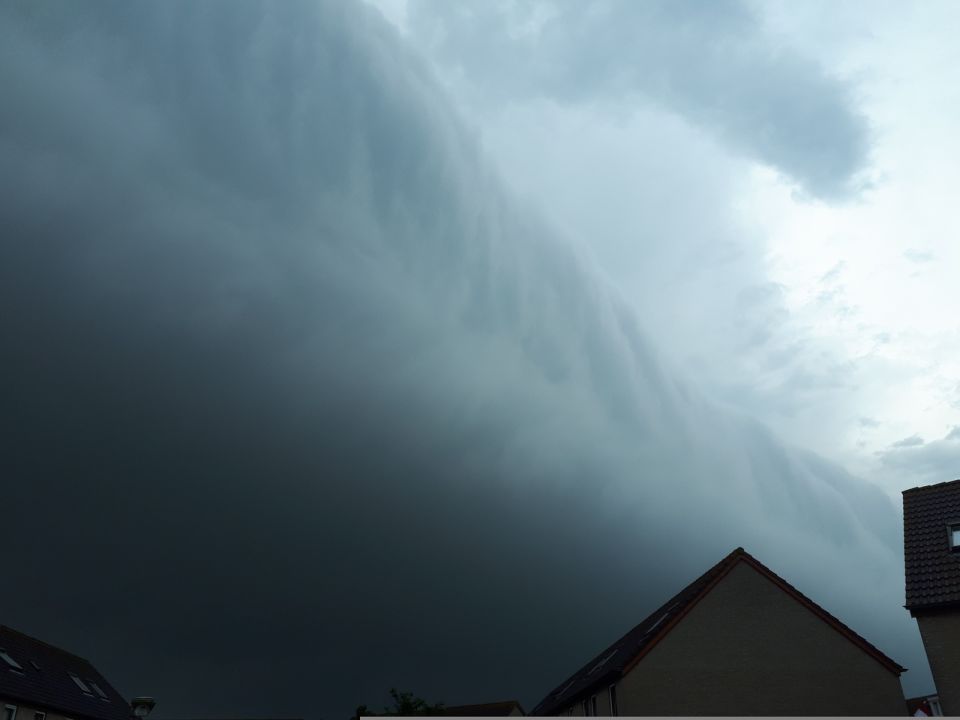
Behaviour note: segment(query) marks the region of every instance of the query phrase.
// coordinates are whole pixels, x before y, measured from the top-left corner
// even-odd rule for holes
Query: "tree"
[[[442,715],[445,704],[441,703],[431,704],[421,698],[415,696],[410,692],[400,692],[391,687],[390,694],[394,702],[393,706],[384,708],[383,713],[372,713],[365,704],[358,706],[353,720],[359,720],[361,716],[419,716]]]

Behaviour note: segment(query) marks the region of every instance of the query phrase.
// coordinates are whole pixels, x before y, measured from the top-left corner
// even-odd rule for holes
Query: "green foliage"
[[[400,692],[391,687],[390,694],[394,702],[393,706],[385,708],[382,713],[372,713],[365,704],[358,707],[353,720],[358,720],[362,716],[421,716],[442,715],[445,704],[441,703],[431,704],[409,692]]]

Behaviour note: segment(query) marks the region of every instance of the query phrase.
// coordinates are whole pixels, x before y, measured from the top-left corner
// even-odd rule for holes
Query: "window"
[[[46,712],[41,712],[37,711],[39,712],[34,712],[34,720],[45,720],[46,716]]]
[[[31,665],[36,671],[40,671],[40,665],[34,660],[30,660]]]
[[[602,668],[618,651],[618,649],[614,649],[604,657],[601,659],[589,670],[588,675],[592,674]]]
[[[616,690],[616,684],[611,684],[608,689],[609,698],[610,716],[617,716],[618,712]]]
[[[948,526],[949,543],[951,551],[960,551],[960,523],[955,523]]]
[[[590,716],[598,716],[597,707],[597,699],[596,695],[592,695],[590,699],[590,711],[591,709]]]
[[[15,671],[22,672],[23,670],[22,666],[7,653],[4,649],[0,648],[0,656],[7,664],[11,670]],[[9,707],[14,707],[12,706],[6,706]]]
[[[69,675],[73,681],[84,693],[88,695],[92,695],[90,690],[84,682],[74,673],[70,672]]]
[[[589,704],[587,699],[582,700],[582,712],[583,716],[588,716],[590,715],[589,708]]]
[[[100,698],[105,701],[109,701],[108,697],[100,687],[95,683],[91,681],[87,681],[89,685]]]
[[[17,713],[17,707],[13,705],[5,705],[4,712],[4,720],[15,720]]]

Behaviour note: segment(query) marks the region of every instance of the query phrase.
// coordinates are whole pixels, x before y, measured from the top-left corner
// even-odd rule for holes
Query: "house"
[[[943,712],[947,715],[960,715],[960,479],[948,482],[903,491],[904,529],[904,547],[906,608],[917,621]]]
[[[524,716],[525,714],[519,702],[512,700],[490,703],[444,707],[442,711],[438,714],[442,716],[465,717],[493,717]]]
[[[905,716],[905,702],[899,678],[905,669],[739,547],[560,684],[535,707],[531,715],[852,715]]]
[[[131,706],[89,662],[73,654],[5,626],[0,626],[0,705],[3,709],[2,720],[131,720],[133,713]]]
[[[943,713],[939,703],[939,699],[937,695],[929,695],[910,698],[906,700],[907,708],[907,715],[914,717],[921,717],[942,716]]]

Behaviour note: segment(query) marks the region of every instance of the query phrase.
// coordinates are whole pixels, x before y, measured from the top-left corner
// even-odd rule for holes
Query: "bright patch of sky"
[[[375,4],[427,57],[509,183],[573,241],[587,244],[602,269],[636,307],[662,352],[682,364],[707,392],[760,418],[788,441],[814,450],[883,486],[896,500],[901,489],[958,476],[960,453],[946,437],[960,422],[960,286],[954,278],[960,264],[955,189],[960,183],[960,164],[955,162],[960,91],[953,78],[960,51],[952,36],[960,16],[957,4],[780,2],[730,6],[752,11],[756,29],[740,17],[719,28],[775,65],[773,77],[800,88],[799,111],[812,107],[827,118],[845,96],[853,126],[832,147],[849,149],[850,193],[826,182],[829,172],[775,147],[777,139],[751,146],[751,134],[767,130],[764,116],[745,117],[702,93],[699,102],[631,78],[607,92],[566,88],[542,93],[543,74],[526,84],[503,70],[504,47],[490,18],[508,17],[516,34],[534,37],[563,4],[461,3],[437,26],[438,5],[420,0],[376,0]],[[567,44],[541,42],[534,57],[539,64],[547,52],[582,53],[569,64],[587,79],[603,76],[603,62],[576,45],[568,31]],[[770,92],[776,113],[782,97],[750,76],[748,49],[744,67],[734,64],[726,77],[745,78],[742,93]],[[859,167],[855,141],[860,118],[869,148]],[[814,141],[833,132],[827,124],[809,129]],[[690,83],[697,69],[663,77]],[[604,50],[615,58],[627,48],[612,41]],[[940,440],[937,463],[930,464],[931,442]],[[646,72],[659,58],[640,56]],[[683,31],[697,34],[693,21]]]

